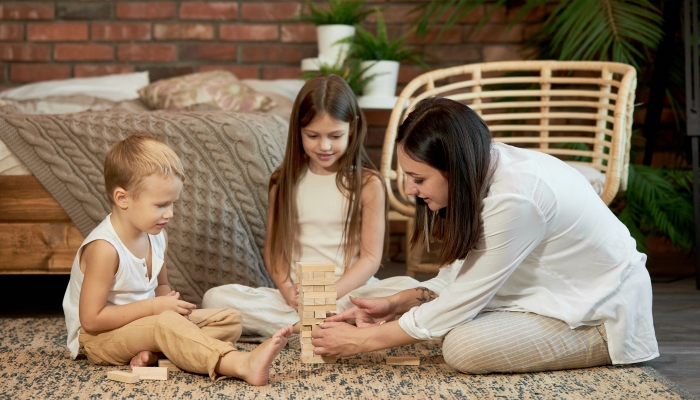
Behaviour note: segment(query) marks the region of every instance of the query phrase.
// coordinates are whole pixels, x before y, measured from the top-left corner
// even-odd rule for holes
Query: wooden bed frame
[[[0,274],[69,274],[76,252],[84,238],[65,212],[34,176],[28,175],[13,176],[2,175],[0,179]]]

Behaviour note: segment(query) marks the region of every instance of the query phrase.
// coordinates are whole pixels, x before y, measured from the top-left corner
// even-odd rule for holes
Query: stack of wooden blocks
[[[327,263],[311,263],[297,262],[296,267],[297,282],[299,290],[299,297],[298,310],[301,322],[301,363],[335,363],[336,359],[332,357],[324,357],[314,354],[314,347],[312,343],[311,332],[321,328],[317,326],[324,321],[328,312],[336,310],[335,265]]]

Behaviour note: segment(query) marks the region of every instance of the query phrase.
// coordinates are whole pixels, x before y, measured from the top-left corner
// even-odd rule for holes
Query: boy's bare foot
[[[149,351],[142,351],[133,357],[130,363],[130,367],[141,367],[155,364],[157,361],[157,356],[153,353]]]
[[[249,353],[245,353],[233,351],[226,354],[220,361],[217,372],[223,375],[233,376],[238,377],[255,386],[262,386],[268,383],[270,365],[287,343],[288,338],[292,333],[293,327],[289,325],[280,330],[271,338],[261,344]]]

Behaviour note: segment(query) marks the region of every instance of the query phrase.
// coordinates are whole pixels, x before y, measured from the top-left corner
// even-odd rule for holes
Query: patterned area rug
[[[472,376],[458,373],[446,365],[441,355],[439,340],[342,359],[335,365],[300,364],[299,337],[295,335],[272,366],[269,386],[253,387],[240,380],[228,379],[214,383],[208,377],[184,372],[169,372],[169,381],[142,381],[133,385],[105,380],[108,371],[126,367],[104,367],[92,365],[85,358],[73,361],[67,356],[65,323],[61,318],[26,319],[0,319],[0,398],[15,399],[35,398],[112,399],[122,398],[153,399],[175,398],[196,399],[264,398],[279,399],[338,399],[342,398],[381,399],[552,399],[684,399],[692,397],[649,367],[635,366],[598,368],[540,373]],[[397,356],[410,355],[421,357],[421,366],[389,366],[384,359],[388,355]],[[238,343],[239,350],[246,351],[252,349],[254,344]]]

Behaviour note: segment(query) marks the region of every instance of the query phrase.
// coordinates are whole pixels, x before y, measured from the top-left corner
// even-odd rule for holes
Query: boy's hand
[[[171,310],[177,312],[185,317],[189,319],[189,315],[196,307],[196,305],[182,300],[179,300],[180,296],[179,292],[171,291],[168,295],[157,297],[153,299],[153,315],[158,315],[165,311]]]

